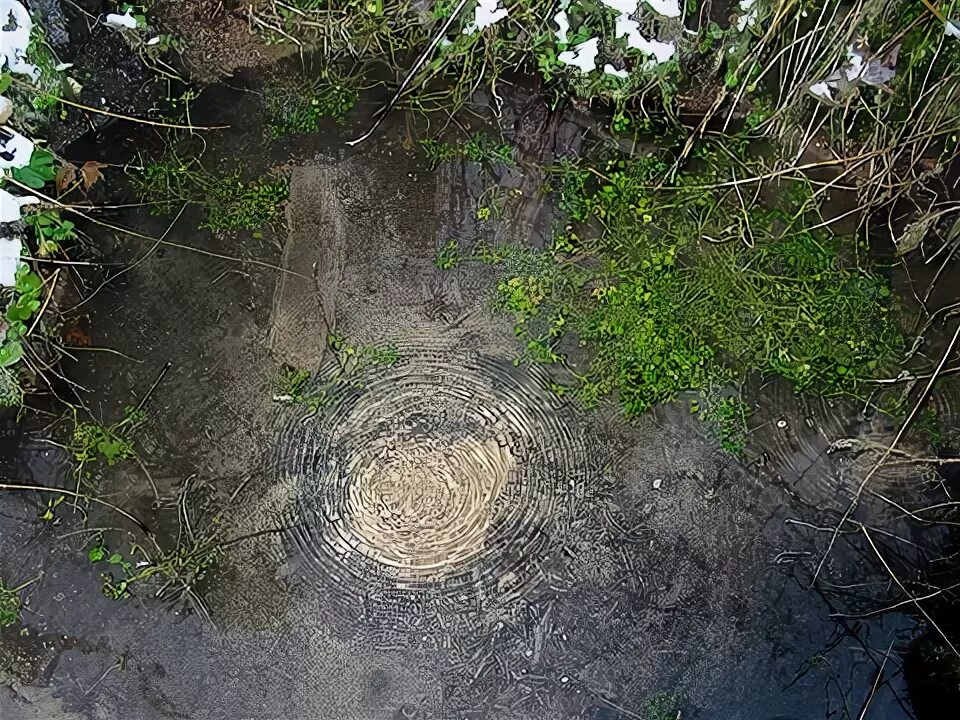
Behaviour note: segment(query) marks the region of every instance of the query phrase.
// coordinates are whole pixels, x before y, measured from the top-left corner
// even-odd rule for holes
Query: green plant
[[[913,424],[912,430],[932,452],[937,453],[944,448],[948,439],[948,434],[941,423],[937,408],[929,405],[918,414]]]
[[[515,165],[514,148],[506,143],[497,143],[486,134],[481,132],[475,132],[461,143],[453,144],[433,138],[427,138],[420,141],[420,144],[432,169],[443,163],[455,159],[463,159],[480,164],[487,163],[511,166]]]
[[[111,465],[136,456],[133,440],[133,435],[146,418],[145,411],[132,406],[126,406],[124,413],[124,417],[118,422],[108,426],[95,422],[75,422],[71,440],[68,447],[78,466],[78,472],[88,463],[101,460]]]
[[[48,183],[53,181],[56,176],[55,159],[52,153],[41,148],[34,148],[27,166],[12,168],[10,172],[14,179],[31,188],[38,189],[42,188]]]
[[[330,69],[326,69],[314,78],[285,75],[277,76],[267,88],[265,94],[265,104],[268,120],[268,128],[270,139],[276,139],[289,135],[315,132],[319,130],[322,118],[331,116],[340,122],[358,101],[356,78],[338,73]]]
[[[327,344],[336,357],[338,369],[332,373],[314,377],[308,370],[289,367],[283,368],[275,386],[274,401],[303,406],[312,414],[329,403],[332,391],[346,384],[355,387],[363,387],[363,372],[373,367],[392,367],[401,359],[396,348],[390,344],[376,345],[356,345],[349,343],[342,335],[332,334],[327,339]]]
[[[885,282],[869,270],[854,239],[806,228],[811,192],[806,184],[796,183],[781,205],[743,204],[740,194],[722,186],[731,168],[749,162],[749,145],[726,142],[722,149],[709,142],[696,150],[700,168],[671,177],[669,157],[665,152],[638,159],[611,158],[598,170],[567,162],[554,171],[559,203],[572,221],[550,251],[538,252],[523,248],[489,250],[478,246],[470,257],[506,265],[506,273],[496,286],[496,305],[514,318],[525,361],[550,362],[562,359],[562,341],[568,337],[589,352],[589,365],[578,372],[573,394],[588,406],[609,395],[617,396],[627,414],[636,415],[689,389],[707,393],[742,381],[751,373],[783,376],[798,389],[828,394],[856,394],[860,382],[892,367],[903,340],[891,316],[891,293]],[[745,406],[733,398],[705,404],[705,417],[712,420],[724,447],[733,452],[743,451]]]
[[[239,172],[223,175],[216,175],[205,169],[196,158],[185,159],[172,150],[163,157],[131,173],[132,184],[139,198],[154,204],[155,212],[161,212],[173,204],[186,202],[195,203],[203,207],[207,216],[201,227],[224,231],[257,230],[274,221],[282,204],[289,196],[289,186],[285,177],[267,176],[243,182]]]
[[[723,449],[735,456],[742,455],[746,447],[747,435],[747,420],[750,414],[750,409],[740,396],[735,395],[720,397],[715,393],[708,392],[701,398],[701,402],[693,405],[692,410],[698,413],[701,420],[710,424]]]
[[[13,296],[5,312],[6,329],[2,345],[0,345],[0,368],[8,369],[22,358],[24,351],[23,343],[29,329],[27,324],[41,305],[40,299],[44,283],[42,279],[25,265],[21,265],[16,274]]]
[[[14,624],[19,621],[21,613],[22,604],[20,593],[31,585],[38,581],[40,576],[14,587],[7,588],[1,578],[0,581],[0,629],[7,627]]]
[[[182,583],[184,587],[191,588],[197,581],[201,580],[218,559],[220,551],[216,546],[197,542],[190,546],[181,546],[171,551],[161,551],[153,557],[149,556],[144,548],[134,543],[131,547],[128,555],[107,549],[103,536],[99,535],[87,554],[88,561],[96,565],[104,563],[108,566],[101,574],[103,594],[114,600],[121,600],[131,596],[137,587],[154,578],[162,578],[167,584]]]
[[[663,691],[654,694],[645,700],[640,711],[640,715],[643,720],[677,720],[680,716],[680,695],[673,692]]]
[[[256,230],[270,223],[276,218],[279,206],[289,197],[288,181],[284,178],[272,177],[259,178],[246,183],[241,181],[238,173],[233,176],[224,178],[212,186],[204,202],[208,217],[205,227],[217,230]]]
[[[456,267],[462,262],[463,258],[457,240],[451,239],[443,247],[438,250],[435,262],[438,268],[444,270],[452,269]]]
[[[38,245],[38,256],[46,257],[59,251],[65,244],[74,240],[77,236],[74,222],[63,219],[58,209],[44,209],[24,216],[23,220],[27,226],[32,228]]]

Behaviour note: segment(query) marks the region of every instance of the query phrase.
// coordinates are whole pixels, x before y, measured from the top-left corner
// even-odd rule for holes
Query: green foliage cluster
[[[291,135],[318,132],[323,117],[331,117],[341,121],[357,102],[358,92],[355,78],[337,73],[333,68],[321,71],[318,77],[311,78],[285,75],[275,78],[265,91],[265,107],[268,119],[268,132],[271,139],[277,139]]]
[[[214,546],[202,546],[198,544],[191,547],[183,546],[171,551],[162,552],[151,559],[140,545],[132,545],[127,556],[119,551],[110,551],[101,534],[87,553],[88,560],[95,565],[106,564],[107,568],[101,574],[103,594],[114,600],[121,600],[130,597],[136,588],[152,578],[161,578],[167,581],[177,580],[189,587],[203,578],[219,558],[219,550]]]
[[[109,465],[113,465],[124,460],[137,457],[132,437],[146,419],[145,412],[133,406],[126,406],[124,413],[124,417],[118,422],[108,426],[95,422],[77,422],[74,427],[69,449],[79,468],[90,462],[102,461]]]
[[[39,577],[17,586],[8,588],[0,578],[0,629],[11,626],[19,621],[21,614],[22,604],[20,593],[39,579]]]
[[[328,346],[335,355],[338,368],[335,372],[316,377],[307,369],[284,367],[275,385],[274,401],[305,407],[312,414],[327,406],[332,399],[332,392],[345,384],[355,387],[363,387],[363,372],[373,367],[392,367],[401,359],[396,348],[391,344],[371,345],[355,345],[347,342],[342,335],[332,334],[327,339]]]
[[[640,717],[644,720],[677,720],[680,716],[679,712],[680,702],[680,695],[676,693],[667,691],[661,691],[651,696],[644,701],[640,711]]]
[[[26,214],[23,219],[26,225],[32,229],[37,243],[39,257],[46,257],[59,251],[67,244],[76,239],[77,235],[74,222],[62,218],[60,210],[52,208]]]
[[[16,623],[20,617],[21,603],[19,595],[11,589],[6,588],[2,580],[0,580],[0,629],[7,627]]]
[[[14,365],[24,356],[24,342],[29,330],[28,324],[41,305],[41,299],[44,283],[40,276],[33,272],[24,264],[17,271],[13,294],[5,312],[6,329],[0,349],[0,368],[7,369]]]
[[[132,173],[132,183],[136,193],[143,201],[153,203],[156,212],[162,212],[174,204],[187,202],[199,204],[205,211],[207,217],[201,227],[223,231],[258,230],[276,219],[281,205],[289,196],[289,186],[286,177],[267,176],[248,181],[242,181],[239,171],[225,175],[216,175],[205,169],[195,157],[184,159],[171,150],[162,158]]]
[[[493,164],[497,163],[509,166],[515,165],[514,148],[508,143],[498,143],[485,133],[481,132],[475,132],[462,143],[450,143],[433,138],[427,138],[419,141],[432,169],[443,163],[448,161],[463,159],[480,164],[488,163]]]
[[[705,392],[702,399],[703,403],[694,403],[692,409],[699,414],[700,419],[710,424],[722,448],[733,455],[742,455],[746,447],[747,441],[746,430],[750,409],[739,395],[731,395],[720,397],[715,393]]]
[[[802,182],[779,204],[749,201],[727,179],[731,161],[709,147],[698,153],[699,169],[669,177],[670,157],[657,153],[638,159],[612,158],[599,169],[567,163],[556,170],[559,201],[571,220],[547,253],[518,248],[492,250],[479,246],[470,257],[507,266],[496,292],[496,305],[514,318],[526,361],[553,362],[563,359],[561,341],[569,335],[588,354],[589,364],[576,375],[573,394],[588,407],[608,395],[616,395],[628,415],[635,415],[693,389],[706,397],[720,388],[740,384],[751,373],[784,377],[797,389],[829,394],[856,393],[860,381],[890,368],[903,340],[891,316],[891,293],[885,281],[865,266],[855,240],[808,227],[816,225],[808,215],[810,191]],[[724,446],[735,453],[743,448],[746,409],[737,398],[704,401],[704,417],[713,421]],[[444,258],[458,257],[459,248],[444,248]]]

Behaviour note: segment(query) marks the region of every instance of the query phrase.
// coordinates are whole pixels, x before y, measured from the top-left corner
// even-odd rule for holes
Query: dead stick
[[[17,491],[27,491],[42,492],[66,495],[79,499],[87,499],[104,506],[116,512],[135,523],[139,528],[152,538],[154,536],[146,524],[135,516],[119,507],[98,498],[81,494],[69,489],[52,487],[0,483],[0,490]]]
[[[928,395],[952,352],[960,335],[960,324],[957,329],[946,349],[929,381],[924,388],[913,408],[901,427],[894,439],[860,483],[853,499],[848,506],[834,529],[827,547],[819,561],[810,586],[813,587],[844,523],[848,521],[859,501],[866,486],[881,466],[893,452]]]

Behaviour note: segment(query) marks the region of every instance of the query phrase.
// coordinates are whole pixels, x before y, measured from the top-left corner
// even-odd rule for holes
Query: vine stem
[[[150,120],[127,115],[93,107],[54,95],[49,96],[58,102],[79,109],[113,118],[151,126],[193,131],[198,130],[213,130],[228,129],[230,125],[208,126],[194,126],[189,124],[185,125]],[[14,80],[17,84],[27,88],[34,92],[43,93],[40,89],[31,84],[18,80]]]

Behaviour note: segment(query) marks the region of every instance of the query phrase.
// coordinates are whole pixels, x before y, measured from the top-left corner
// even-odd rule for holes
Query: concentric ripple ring
[[[489,594],[526,594],[543,576],[543,566],[565,519],[571,516],[589,473],[586,443],[567,405],[546,389],[546,379],[538,372],[479,355],[455,350],[400,350],[401,361],[389,368],[377,367],[327,386],[330,402],[315,417],[304,420],[304,412],[284,411],[275,454],[276,470],[292,485],[296,515],[292,536],[307,564],[333,592],[367,596],[378,587],[388,590],[425,588],[463,591],[466,585]]]

